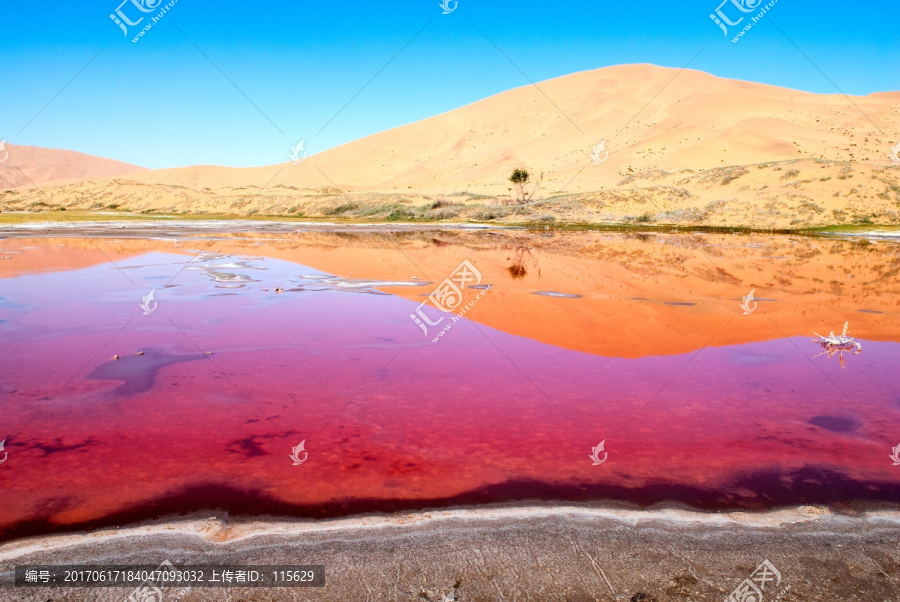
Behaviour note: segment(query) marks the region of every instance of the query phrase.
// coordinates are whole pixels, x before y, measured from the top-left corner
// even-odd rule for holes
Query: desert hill
[[[625,65],[578,73],[512,90],[431,118],[370,136],[307,158],[303,161],[250,169],[203,166],[142,172],[122,178],[88,181],[54,188],[52,205],[86,209],[110,207],[149,212],[260,214],[364,218],[606,222],[627,221],[778,227],[853,222],[897,223],[900,194],[900,167],[887,157],[900,141],[900,92],[883,92],[861,97],[817,94],[716,77],[702,72],[645,65]],[[508,176],[514,168],[527,168],[539,186],[528,186],[529,202],[517,204]],[[25,188],[0,196],[0,209],[25,209],[40,199]],[[605,150],[598,153],[600,165],[590,159],[595,147],[605,140]]]
[[[7,142],[5,146],[5,152],[0,152],[0,159],[5,159],[0,166],[0,189],[29,188],[48,185],[54,186],[69,182],[80,182],[121,176],[148,170],[143,167],[73,151],[11,144]]]

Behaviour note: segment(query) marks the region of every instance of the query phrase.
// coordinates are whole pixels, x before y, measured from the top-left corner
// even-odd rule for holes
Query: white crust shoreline
[[[706,529],[725,528],[765,529],[819,522],[840,523],[895,525],[900,529],[900,511],[886,510],[867,512],[855,517],[836,515],[828,508],[817,506],[802,506],[763,513],[734,512],[710,513],[676,509],[634,510],[564,506],[528,506],[524,507],[456,509],[397,514],[389,516],[365,516],[330,520],[226,522],[218,518],[167,522],[137,527],[98,530],[94,532],[34,537],[0,544],[0,562],[6,562],[35,553],[61,550],[71,547],[159,535],[179,535],[198,538],[212,544],[228,544],[259,537],[287,537],[320,534],[352,534],[362,536],[369,532],[390,529],[406,530],[413,527],[442,526],[446,523],[475,521],[482,522],[494,521],[508,523],[558,517],[595,521],[620,526],[645,526]]]

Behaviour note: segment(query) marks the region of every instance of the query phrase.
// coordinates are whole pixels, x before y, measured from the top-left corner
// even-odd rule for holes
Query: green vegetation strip
[[[508,222],[496,223],[468,220],[396,220],[384,217],[369,219],[353,219],[335,215],[318,217],[210,214],[159,214],[96,212],[83,210],[79,211],[0,212],[0,225],[10,225],[79,222],[131,222],[212,221],[216,220],[297,223],[324,223],[369,225],[390,222],[400,225],[406,223],[421,226],[431,224],[446,226],[456,224],[493,226],[507,228],[519,228],[536,231],[577,231],[687,233],[693,232],[712,233],[747,233],[816,235],[821,234],[851,234],[869,232],[891,233],[900,231],[899,226],[869,225],[838,225],[813,227],[769,229],[761,228],[663,224],[650,225],[643,223],[560,223]]]

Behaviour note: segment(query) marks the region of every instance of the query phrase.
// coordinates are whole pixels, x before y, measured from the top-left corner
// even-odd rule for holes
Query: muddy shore
[[[90,236],[129,238],[176,238],[180,236],[234,234],[250,232],[279,234],[303,232],[345,232],[352,233],[379,232],[469,231],[500,229],[509,229],[511,226],[455,223],[426,223],[320,222],[232,219],[186,220],[158,218],[151,220],[67,221],[39,221],[28,223],[0,223],[0,238]]]
[[[658,511],[610,510],[570,506],[456,510],[314,522],[232,522],[221,518],[155,524],[134,528],[9,542],[0,548],[0,593],[4,600],[124,600],[131,589],[28,589],[10,587],[15,564],[143,564],[168,560],[174,564],[323,564],[326,568],[326,587],[297,589],[191,589],[178,599],[186,601],[340,600],[583,601],[723,600],[766,559],[780,572],[781,582],[767,587],[763,600],[890,601],[900,598],[900,512],[872,512],[856,516],[840,515],[820,507],[804,507],[761,514],[736,513],[708,514],[676,510]]]

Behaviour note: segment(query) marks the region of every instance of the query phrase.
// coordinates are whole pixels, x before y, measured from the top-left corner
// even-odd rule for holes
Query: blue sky
[[[460,0],[455,11],[444,16],[437,0],[386,2],[346,0],[332,4],[308,1],[251,3],[180,0],[135,44],[129,40],[166,2],[125,35],[109,17],[122,0],[51,3],[0,1],[0,77],[4,87],[0,107],[0,137],[12,143],[71,149],[155,168],[203,164],[254,166],[287,161],[289,148],[303,138],[310,154],[377,132],[442,113],[508,89],[583,70],[625,63],[651,63],[672,67],[690,66],[716,75],[823,93],[863,94],[900,89],[900,52],[895,25],[900,22],[900,2],[879,0],[862,3],[779,1],[736,45],[708,18],[722,0],[630,3],[606,1],[498,2]],[[134,21],[140,14],[128,0],[121,10]],[[739,15],[730,2],[722,10]]]

